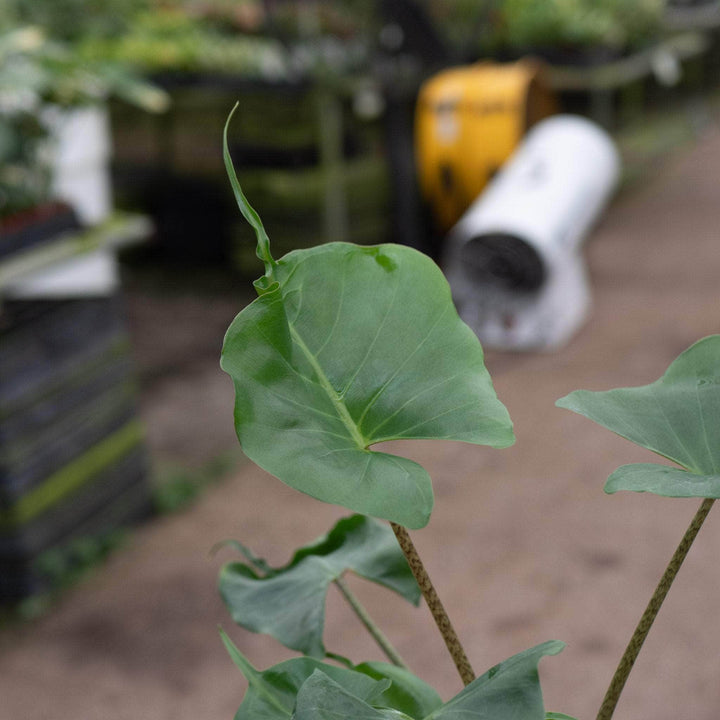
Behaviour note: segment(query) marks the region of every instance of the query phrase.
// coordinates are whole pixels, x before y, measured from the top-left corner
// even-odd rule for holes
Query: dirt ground
[[[564,639],[568,648],[540,665],[547,708],[585,719],[594,716],[612,672],[656,582],[699,502],[601,492],[606,476],[620,464],[648,459],[650,455],[582,418],[554,407],[555,400],[575,388],[600,389],[653,382],[679,352],[704,335],[720,331],[720,127],[710,126],[700,138],[615,202],[586,246],[595,303],[590,320],[566,348],[552,354],[487,353],[498,394],[514,419],[518,443],[505,451],[441,442],[406,444],[403,450],[426,466],[435,480],[436,506],[430,525],[413,535],[478,673],[515,652],[549,639]],[[294,548],[325,532],[345,512],[297,494],[247,462],[186,512],[156,519],[132,535],[127,546],[39,620],[0,632],[0,719],[5,720],[230,720],[241,700],[246,684],[223,650],[215,628],[221,623],[259,668],[292,655],[267,637],[255,636],[233,626],[215,591],[218,566],[233,555],[228,549],[211,559],[208,551],[217,540],[236,537],[272,562],[283,563]],[[217,365],[222,334],[249,291],[247,287],[194,294],[129,285],[128,306],[142,390],[141,408],[155,458],[198,465],[235,445],[231,419],[232,387]],[[716,720],[720,712],[720,577],[716,563],[720,537],[720,513],[711,513],[656,623],[615,715],[618,720]],[[449,698],[461,685],[424,607],[416,609],[351,577],[349,582],[414,669]],[[327,611],[326,646],[356,660],[382,657],[332,591]]]

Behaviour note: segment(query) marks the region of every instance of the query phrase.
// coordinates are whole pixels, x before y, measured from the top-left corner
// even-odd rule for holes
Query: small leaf
[[[321,671],[317,669],[301,687],[297,697],[296,710],[292,720],[411,720],[408,716],[398,711],[385,709],[376,709],[344,688]]]
[[[250,564],[256,570],[264,575],[271,574],[274,572],[273,568],[262,558],[256,556],[251,549],[236,540],[228,539],[215,544],[211,550],[211,556],[224,547],[231,547],[238,551]]]
[[[720,498],[720,475],[702,475],[689,472],[678,468],[650,463],[651,464],[633,464],[621,466],[610,475],[605,486],[605,492],[611,494],[620,490],[625,490],[639,492],[648,492],[658,495],[670,497]]]
[[[378,682],[359,672],[327,664],[311,658],[296,658],[283,662],[264,671],[259,671],[253,667],[225,633],[221,630],[221,637],[231,657],[248,682],[248,688],[242,703],[235,716],[235,720],[287,720],[293,716],[298,691],[309,677],[316,671],[320,670],[347,691],[364,702],[374,703],[389,687],[389,682]]]
[[[555,655],[563,649],[564,643],[557,641],[550,641],[515,655],[494,667],[465,687],[459,694],[428,716],[428,720],[494,720],[514,718],[525,720],[545,720],[545,714],[537,666],[540,659],[546,655]]]
[[[561,713],[551,712],[547,712],[545,720],[576,720],[576,719],[568,715]]]
[[[251,631],[269,634],[288,647],[313,656],[322,657],[326,654],[322,639],[326,596],[329,584],[350,570],[367,579],[389,588],[414,604],[419,604],[420,592],[390,527],[371,518],[355,515],[339,521],[330,533],[296,552],[290,563],[282,568],[272,569],[264,576],[258,575],[253,567],[240,563],[229,563],[220,572],[220,592],[235,622]]]
[[[409,671],[391,664],[382,662],[367,662],[357,666],[355,669],[377,680],[388,679],[392,681],[392,685],[384,692],[378,705],[399,710],[415,720],[421,720],[442,705],[442,700],[436,691],[422,680]]]
[[[579,413],[633,442],[677,463],[688,472],[662,465],[642,464],[622,466],[609,479],[605,491],[612,492],[623,489],[675,497],[720,497],[720,444],[717,440],[720,423],[720,335],[713,335],[697,342],[679,356],[660,379],[646,386],[616,389],[603,392],[576,391],[558,401],[557,405]]]
[[[233,378],[236,393],[235,416],[236,430],[244,451],[252,460],[290,486],[319,499],[414,528],[426,525],[433,505],[432,483],[424,468],[405,458],[369,449],[372,445],[394,439],[450,439],[505,448],[514,441],[510,418],[494,392],[478,340],[454,310],[448,284],[437,266],[426,256],[410,248],[393,245],[362,247],[341,243],[332,243],[286,255],[271,269],[277,284],[244,309],[234,320],[225,337],[221,365]]]

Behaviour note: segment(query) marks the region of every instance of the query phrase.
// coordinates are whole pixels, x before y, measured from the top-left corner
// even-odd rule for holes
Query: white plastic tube
[[[564,342],[585,318],[590,301],[580,249],[582,241],[601,212],[617,183],[620,171],[620,160],[612,140],[604,130],[584,118],[559,114],[540,122],[533,128],[508,162],[448,234],[443,264],[462,317],[488,346],[516,349],[554,347]]]
[[[49,117],[53,138],[53,161],[52,189],[55,196],[66,201],[73,207],[84,224],[95,225],[106,219],[112,210],[112,196],[109,166],[110,150],[110,133],[107,109],[103,106],[90,106],[56,113]]]

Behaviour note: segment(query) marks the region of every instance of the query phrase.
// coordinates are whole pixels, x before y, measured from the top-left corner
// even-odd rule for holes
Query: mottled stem
[[[408,666],[388,639],[374,622],[358,599],[350,589],[342,578],[336,578],[334,582],[357,616],[389,660],[395,665],[408,670]]]
[[[428,574],[406,528],[395,523],[391,523],[392,528],[414,576],[420,588],[438,628],[442,636],[464,684],[467,685],[475,679],[475,674]]]
[[[714,499],[704,499],[670,561],[632,636],[608,689],[597,716],[597,720],[610,720],[613,714],[628,677],[661,606],[690,548],[705,520],[714,502]]]

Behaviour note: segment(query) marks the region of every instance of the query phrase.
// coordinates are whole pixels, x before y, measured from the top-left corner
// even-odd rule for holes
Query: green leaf
[[[577,412],[637,444],[679,464],[687,471],[662,465],[636,464],[623,466],[611,475],[606,486],[607,493],[624,489],[675,497],[720,497],[720,444],[717,439],[720,422],[720,334],[699,340],[677,358],[660,379],[646,386],[618,389],[602,392],[576,391],[558,401],[557,405]]]
[[[288,647],[316,657],[324,657],[325,649],[322,640],[326,594],[330,583],[350,570],[367,579],[389,588],[417,606],[420,598],[420,591],[390,527],[371,518],[355,515],[339,521],[331,532],[296,552],[289,564],[281,568],[269,570],[268,575],[260,576],[252,566],[240,563],[227,563],[220,572],[220,592],[235,622],[251,631],[269,634]]]
[[[436,691],[422,680],[409,671],[391,664],[382,662],[366,662],[355,667],[355,669],[377,680],[388,679],[392,681],[392,685],[382,694],[381,701],[377,704],[399,710],[415,720],[421,720],[433,711],[442,705],[442,700]]]
[[[540,659],[546,655],[555,655],[563,649],[564,643],[557,641],[550,641],[515,655],[494,667],[468,685],[457,695],[447,703],[430,714],[427,720],[495,720],[515,718],[525,720],[544,720],[545,716],[537,666]]]
[[[647,492],[667,497],[677,497],[720,498],[720,475],[701,475],[668,466],[649,463],[647,464],[633,464],[621,466],[609,476],[604,489],[606,493],[611,494],[621,490],[625,490],[637,492]]]
[[[256,282],[255,286],[260,293],[272,285],[272,270],[275,264],[270,251],[269,240],[259,215],[250,205],[245,197],[234,169],[228,146],[228,129],[233,116],[240,102],[236,102],[225,123],[223,134],[223,158],[225,166],[237,204],[243,216],[255,231],[257,239],[257,255],[265,264],[266,274],[262,279]]]
[[[561,713],[551,712],[547,712],[545,720],[576,720],[576,719],[568,715]]]
[[[307,679],[318,669],[347,691],[364,702],[373,703],[387,690],[389,683],[376,681],[361,673],[327,664],[311,658],[294,658],[262,671],[256,670],[221,629],[221,636],[224,644],[234,662],[248,681],[248,689],[240,707],[235,716],[235,720],[287,720],[292,717],[298,692]]]
[[[408,716],[396,710],[384,709],[376,709],[344,688],[321,671],[316,670],[302,686],[298,694],[296,708],[293,720],[409,720]]]
[[[254,462],[292,487],[324,501],[417,529],[427,524],[433,504],[432,483],[423,467],[405,458],[368,449],[371,445],[394,439],[431,438],[458,440],[504,448],[514,441],[509,415],[495,395],[478,339],[459,318],[452,303],[449,287],[437,266],[429,258],[410,248],[392,245],[360,247],[338,242],[287,254],[272,270],[277,283],[238,315],[226,334],[221,363],[236,384],[235,426],[244,451]]]
[[[466,720],[501,720],[512,718],[527,720],[546,720],[536,665],[542,657],[559,653],[565,645],[561,642],[551,641],[520,653],[492,668],[484,675],[471,683],[446,704],[438,706],[438,700],[427,686],[421,691],[422,680],[414,684],[396,668],[374,666],[379,680],[375,680],[363,673],[326,664],[311,658],[298,658],[281,663],[262,672],[255,669],[221,630],[222,638],[232,658],[248,680],[248,690],[234,720],[318,720],[348,718],[355,720]],[[408,713],[404,694],[393,694],[388,679],[404,687],[405,691],[416,696],[416,702],[436,706],[426,716]],[[566,717],[556,714],[557,719]]]
[[[240,211],[256,231],[258,256],[264,261],[266,274],[254,284],[260,296],[237,316],[226,334],[220,366],[233,378],[236,393],[235,422],[237,435],[247,456],[288,485],[324,501],[415,528],[426,525],[433,505],[432,484],[424,468],[406,458],[370,450],[371,445],[394,439],[437,438],[506,447],[515,442],[510,418],[495,394],[477,337],[457,316],[448,285],[441,271],[428,257],[407,247],[392,245],[362,247],[338,242],[292,252],[276,263],[270,252],[269,240],[260,219],[243,194],[229,154],[227,134],[232,112],[225,125],[223,148],[224,162]]]

